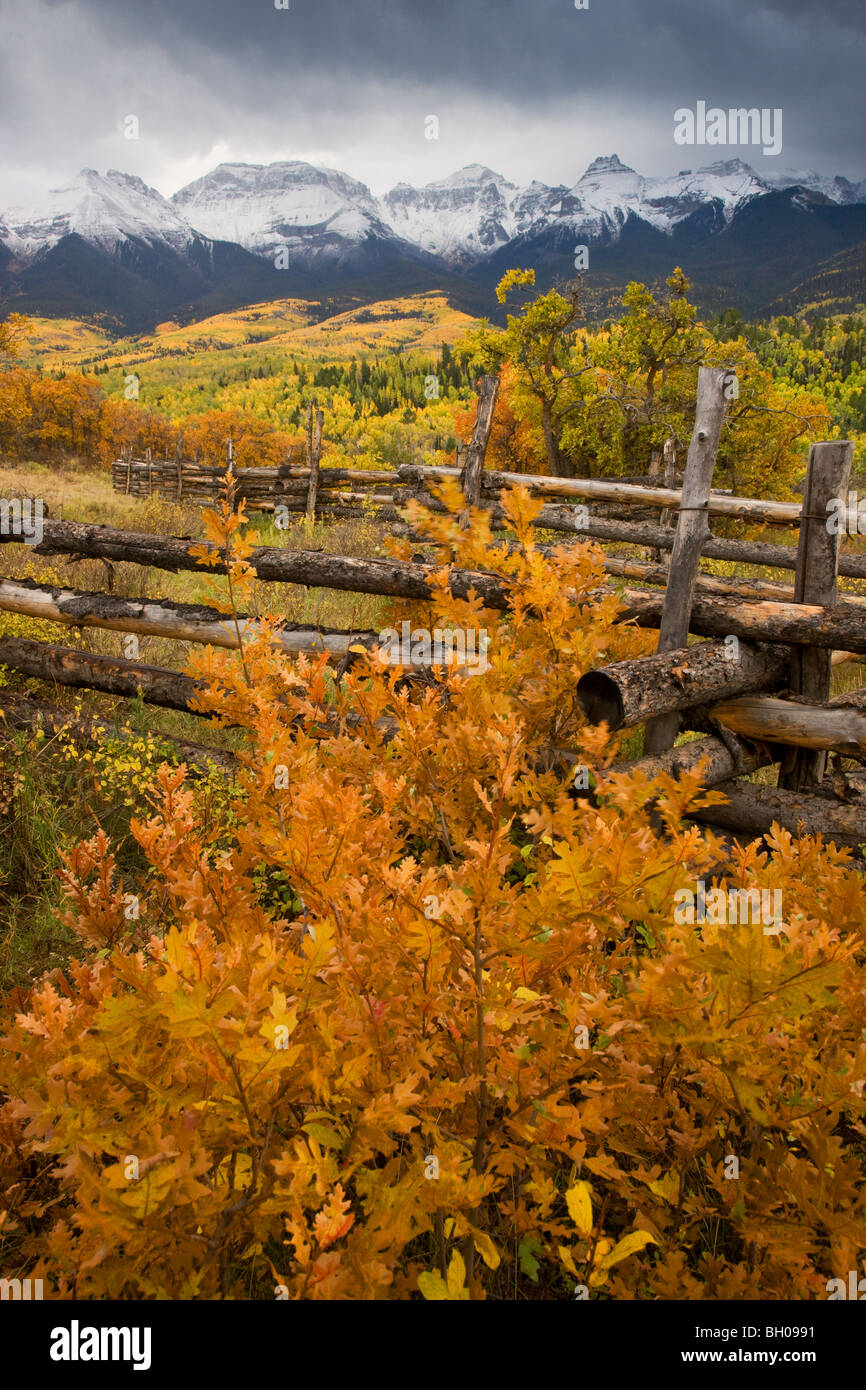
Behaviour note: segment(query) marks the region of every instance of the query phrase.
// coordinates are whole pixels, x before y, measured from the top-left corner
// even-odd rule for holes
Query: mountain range
[[[659,280],[680,263],[693,281],[695,300],[708,312],[732,303],[748,314],[789,311],[814,303],[847,309],[866,299],[866,183],[806,171],[763,177],[738,158],[662,178],[644,177],[612,155],[596,159],[574,185],[516,184],[478,163],[419,188],[402,182],[380,197],[346,173],[293,160],[264,165],[225,163],[167,198],[130,173],[85,169],[67,185],[50,191],[36,206],[0,209],[0,310],[100,319],[121,331],[145,331],[168,317],[179,321],[289,294],[321,302],[323,314],[393,295],[439,288],[468,313],[498,313],[492,288],[507,267],[533,266],[540,288],[574,276],[576,247],[588,247],[587,306],[595,315],[612,311],[628,279]]]

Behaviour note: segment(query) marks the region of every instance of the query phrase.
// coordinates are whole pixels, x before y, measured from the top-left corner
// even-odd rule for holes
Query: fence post
[[[306,467],[311,468],[312,452],[313,430],[313,403],[310,401],[307,408],[305,440],[305,451]]]
[[[153,465],[152,450],[149,446],[146,450],[146,460],[148,476],[148,495],[153,495]]]
[[[132,449],[130,445],[125,450],[127,467],[125,492],[127,495],[130,493],[132,473]]]
[[[182,459],[183,443],[184,433],[182,429],[179,433],[176,448],[176,473],[177,477],[176,486],[176,501],[181,502],[183,494],[183,482]]]
[[[465,502],[465,507],[460,517],[460,526],[465,529],[469,523],[469,509],[478,506],[480,501],[481,479],[487,447],[492,426],[494,410],[499,387],[498,376],[484,374],[478,382],[478,401],[475,423],[462,479]]]
[[[315,427],[311,438],[310,471],[308,486],[306,516],[308,524],[312,525],[315,520],[319,474],[320,456],[323,426],[323,412],[320,408],[315,413]]]
[[[688,637],[694,591],[702,548],[710,533],[707,518],[710,491],[726,404],[726,384],[733,373],[725,369],[700,367],[698,378],[695,424],[689,448],[682,486],[677,531],[671,555],[657,648],[658,653],[667,652],[685,646]],[[658,754],[673,747],[680,724],[679,714],[656,716],[646,723],[645,754]]]
[[[805,485],[794,586],[794,602],[831,606],[836,602],[836,594],[841,530],[832,531],[828,525],[828,503],[835,498],[847,503],[847,492],[853,457],[853,443],[844,440],[812,444]],[[830,650],[798,646],[793,651],[790,670],[790,689],[812,704],[821,704],[829,698],[832,657]],[[827,752],[803,748],[790,748],[781,764],[778,786],[796,791],[816,785],[824,775]]]

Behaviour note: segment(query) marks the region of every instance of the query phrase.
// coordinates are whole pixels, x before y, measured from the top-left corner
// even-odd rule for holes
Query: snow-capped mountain
[[[772,188],[783,188],[797,185],[805,188],[811,192],[817,192],[822,194],[833,202],[843,206],[866,201],[866,178],[858,183],[854,183],[843,176],[824,176],[813,171],[792,171],[788,170],[775,174],[767,181]]]
[[[840,206],[866,201],[866,179],[858,185],[843,177],[791,172],[764,178],[738,158],[660,178],[644,177],[614,155],[596,158],[574,185],[552,187],[536,181],[522,187],[482,165],[472,164],[447,177],[418,187],[402,182],[377,200],[365,184],[339,171],[288,160],[268,165],[223,164],[167,199],[136,177],[111,169],[105,176],[87,168],[66,186],[50,191],[38,207],[0,211],[0,239],[14,256],[35,256],[73,232],[110,255],[129,238],[166,246],[184,255],[195,241],[225,241],[269,260],[286,248],[290,262],[304,267],[358,261],[357,252],[375,242],[388,242],[406,252],[426,254],[456,269],[468,268],[517,238],[531,237],[549,227],[564,229],[589,242],[615,242],[630,216],[667,235],[699,209],[710,207],[717,211],[716,230],[726,225],[750,199],[796,183]]]
[[[157,247],[166,247],[176,254],[185,255],[195,241],[201,239],[172,203],[137,177],[113,169],[102,175],[91,169],[84,169],[69,184],[49,191],[40,203],[30,208],[10,208],[3,213],[0,237],[15,256],[29,258],[53,247],[65,237],[73,233],[110,255],[116,254],[122,244],[132,239]]]
[[[254,254],[273,259],[286,250],[289,264],[300,264],[309,270],[324,264],[353,265],[364,259],[358,252],[372,241],[393,241],[395,232],[381,218],[378,204],[364,184],[336,170],[321,168],[299,161],[287,161],[268,165],[224,164],[177,192],[172,201],[176,211],[212,239],[235,242]]]
[[[502,176],[481,165],[473,163],[448,177],[417,188],[407,183],[400,183],[380,200],[381,216],[398,235],[453,265],[471,264],[511,239],[521,230],[516,215],[516,200],[521,190]]]
[[[645,178],[613,156],[596,159],[573,187],[552,187],[536,182],[521,188],[481,165],[470,165],[448,178],[416,188],[403,182],[381,199],[382,216],[401,236],[456,266],[471,265],[515,238],[533,236],[548,227],[560,227],[589,242],[616,240],[629,216],[636,216],[665,234],[703,205],[718,204],[723,226],[746,200],[769,190],[769,186],[740,160],[722,161],[693,173],[689,169],[667,179]]]
[[[818,264],[866,241],[866,181],[796,171],[760,176],[738,157],[663,177],[645,177],[613,155],[596,158],[573,185],[518,184],[478,163],[420,187],[402,182],[380,197],[346,173],[294,160],[265,165],[225,163],[167,198],[134,175],[88,169],[29,208],[0,208],[0,308],[55,313],[104,311],[121,323],[138,325],[176,312],[187,318],[200,307],[237,305],[288,293],[310,298],[331,297],[351,281],[355,298],[387,296],[437,284],[476,306],[507,267],[534,265],[545,284],[573,273],[575,246],[592,246],[591,267],[604,270],[609,285],[664,275],[678,262],[717,296],[721,288],[747,285],[754,309],[793,290]],[[846,260],[846,295],[858,302],[862,296]]]

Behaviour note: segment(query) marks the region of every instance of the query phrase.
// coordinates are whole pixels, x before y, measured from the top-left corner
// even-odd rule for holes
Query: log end
[[[583,711],[590,723],[595,724],[606,722],[613,732],[622,726],[625,716],[625,711],[620,689],[616,682],[603,671],[594,670],[586,673],[580,678],[577,687],[577,697]]]

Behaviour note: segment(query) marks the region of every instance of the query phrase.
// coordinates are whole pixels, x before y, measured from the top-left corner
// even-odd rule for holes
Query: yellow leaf
[[[243,1152],[239,1152],[235,1155],[234,1172],[234,1189],[242,1189],[248,1187],[252,1181],[253,1163],[251,1156]],[[215,1176],[218,1184],[228,1184],[232,1178],[232,1164],[231,1155],[220,1163]]]
[[[514,991],[515,998],[518,998],[522,1000],[536,1000],[540,998],[540,994],[526,987],[521,987]]]
[[[488,1267],[494,1270],[500,1265],[500,1256],[494,1244],[488,1235],[473,1230],[473,1239],[475,1247]]]
[[[672,1171],[657,1180],[648,1183],[649,1190],[670,1204],[674,1204],[679,1200],[680,1180],[678,1173]]]
[[[418,1277],[417,1281],[419,1289],[426,1301],[448,1301],[450,1297],[446,1284],[438,1272],[423,1272]]]
[[[465,1287],[466,1270],[464,1261],[459,1252],[454,1251],[448,1268],[447,1281],[448,1297],[455,1301],[469,1299],[469,1292]]]
[[[303,1131],[325,1148],[341,1149],[345,1140],[332,1127],[316,1122],[307,1122],[302,1127]]]
[[[456,1250],[452,1255],[447,1274],[447,1283],[438,1272],[424,1272],[418,1276],[418,1287],[424,1298],[429,1301],[469,1301],[469,1290],[464,1287],[466,1271],[464,1261]]]
[[[624,1237],[614,1246],[613,1250],[602,1259],[600,1266],[600,1270],[606,1270],[631,1255],[636,1253],[650,1243],[658,1243],[655,1237],[648,1232],[643,1230],[630,1233]]]
[[[566,1198],[569,1214],[581,1235],[587,1237],[591,1234],[593,1222],[590,1185],[584,1181],[578,1181],[566,1192]]]
[[[558,1251],[560,1258],[568,1271],[577,1278],[578,1274],[571,1251],[568,1247],[563,1246],[558,1246]]]

